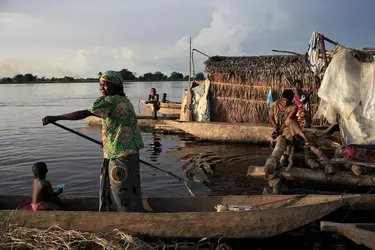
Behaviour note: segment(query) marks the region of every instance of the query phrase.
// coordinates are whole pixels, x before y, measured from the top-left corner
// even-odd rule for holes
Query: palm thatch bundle
[[[211,117],[212,121],[223,122],[244,122],[265,124],[269,122],[266,103],[270,87],[272,88],[273,101],[279,99],[284,90],[294,88],[294,80],[301,80],[304,85],[304,91],[307,93],[312,91],[310,98],[310,104],[317,107],[319,100],[317,93],[320,86],[320,79],[314,76],[310,68],[310,64],[306,55],[268,55],[266,56],[254,56],[228,57],[218,56],[210,57],[205,63],[205,72],[208,74],[211,81],[211,96],[212,104]],[[323,125],[326,121],[316,121],[315,124]],[[311,110],[316,111],[315,107]]]
[[[187,241],[166,243],[160,241],[150,242],[146,242],[138,238],[126,234],[116,230],[112,233],[107,233],[97,234],[72,230],[65,230],[58,227],[54,226],[46,230],[42,230],[34,228],[18,227],[14,227],[7,225],[0,230],[0,249],[10,249],[14,250],[19,249],[58,249],[81,250],[88,249],[118,250],[122,249],[133,250],[183,249],[186,250],[192,249],[219,250],[231,250],[231,247],[225,243],[215,242],[210,242],[208,238],[204,238],[196,243]]]

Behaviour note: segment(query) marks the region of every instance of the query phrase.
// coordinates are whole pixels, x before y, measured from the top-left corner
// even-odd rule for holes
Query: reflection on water
[[[149,142],[149,149],[146,151],[150,152],[150,157],[151,161],[156,162],[158,157],[162,151],[161,136],[162,135],[155,133],[157,132],[152,132],[152,139],[150,144]]]

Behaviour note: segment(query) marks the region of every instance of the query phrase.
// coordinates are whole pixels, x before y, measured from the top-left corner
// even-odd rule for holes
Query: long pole
[[[190,89],[191,85],[191,36],[189,39],[189,78],[188,76],[189,85],[188,85]]]
[[[102,142],[101,142],[83,134],[73,130],[67,127],[55,122],[50,122],[54,125],[68,131],[77,135],[93,142],[101,146],[102,146]],[[174,177],[181,181],[187,182],[188,181],[176,175],[171,172],[160,168],[154,165],[144,161],[140,159],[139,161],[144,164],[151,167],[163,172],[166,174]]]

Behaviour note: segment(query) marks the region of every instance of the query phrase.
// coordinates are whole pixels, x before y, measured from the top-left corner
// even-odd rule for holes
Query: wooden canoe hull
[[[351,173],[353,172],[345,171],[340,171],[331,176],[328,177],[323,170],[316,170],[304,168],[293,168],[288,172],[282,170],[281,173],[282,177],[288,180],[303,181],[311,181],[328,184],[348,185],[357,186],[374,186],[374,181],[375,175],[373,174],[364,175],[356,176]],[[264,167],[260,166],[250,166],[248,169],[247,176],[252,177],[265,177]]]
[[[364,245],[370,249],[375,250],[375,224],[363,224],[341,223],[337,223],[325,221],[321,221],[320,224],[321,230],[323,231],[339,233],[350,239],[354,242],[359,245]]]
[[[361,195],[336,196],[332,195],[324,196],[316,196],[312,195],[266,205],[259,209],[251,211],[227,212],[216,212],[213,206],[207,207],[206,197],[202,197],[195,202],[199,205],[194,207],[186,201],[195,197],[179,198],[151,198],[145,199],[145,208],[153,212],[141,213],[78,211],[42,211],[37,212],[17,210],[0,210],[0,221],[6,221],[11,224],[25,227],[46,228],[56,225],[64,229],[70,229],[93,232],[110,232],[117,229],[134,236],[144,236],[170,238],[198,238],[207,237],[216,238],[220,237],[233,238],[266,238],[292,230],[317,220],[348,203],[352,204],[360,200]],[[90,207],[92,211],[97,208],[97,198],[88,198],[66,197],[63,201],[67,209],[71,208],[75,210],[80,207]],[[272,197],[243,197],[238,196],[230,198],[220,197],[211,200],[211,206],[213,200],[222,202],[215,204],[242,205],[257,205],[247,202],[263,199],[276,199]],[[0,196],[0,205],[8,207],[18,201],[31,199],[27,197]],[[177,204],[174,208],[169,206],[173,203]],[[178,207],[183,211],[174,211]],[[183,210],[196,210],[194,212]],[[229,202],[239,201],[233,204]]]
[[[156,120],[152,120],[151,118],[141,117],[137,119],[137,124],[139,128],[164,128],[164,126],[167,130],[167,128],[174,129],[165,122],[166,120],[175,119],[174,117],[165,117],[167,118],[161,117]],[[102,119],[98,117],[92,116],[90,116],[84,119],[90,126],[96,126],[101,127],[102,125]]]
[[[174,102],[164,103],[160,102],[160,108],[171,109],[181,109],[181,102]],[[139,102],[140,102],[146,105],[146,106],[151,107],[151,104],[146,104],[146,101],[148,101],[144,99],[140,99]]]
[[[270,137],[274,129],[271,125],[265,124],[237,123],[208,122],[183,121],[177,120],[170,120],[165,123],[171,126],[190,134],[199,139],[203,140],[224,142],[247,143],[263,144],[268,142],[267,138]],[[306,131],[318,131],[315,129],[306,129]]]
[[[161,108],[160,108],[158,112],[161,114],[166,115],[178,117],[180,116],[181,110],[179,109],[162,108]]]

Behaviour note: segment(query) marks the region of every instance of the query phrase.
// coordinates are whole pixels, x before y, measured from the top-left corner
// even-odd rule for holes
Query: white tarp
[[[332,124],[336,124],[336,113],[340,114],[343,127],[344,139],[346,144],[375,144],[375,62],[368,62],[364,63],[353,57],[353,51],[347,48],[339,47],[333,57],[324,75],[318,94],[321,100],[318,110],[314,117],[317,118],[323,116]]]
[[[209,98],[210,82],[207,78],[204,82],[195,87],[191,89],[192,95],[191,107],[192,117],[193,121],[210,121],[210,111]],[[182,110],[184,110],[186,105],[187,99],[187,91],[184,91],[183,98],[182,106]],[[183,111],[180,116],[180,120],[185,120]]]
[[[210,86],[210,82],[207,78],[205,81],[198,86],[192,89],[194,93],[193,98],[192,107],[193,105],[193,120],[196,121],[207,121],[207,112],[209,112],[208,107],[208,101],[209,101],[208,97]]]

